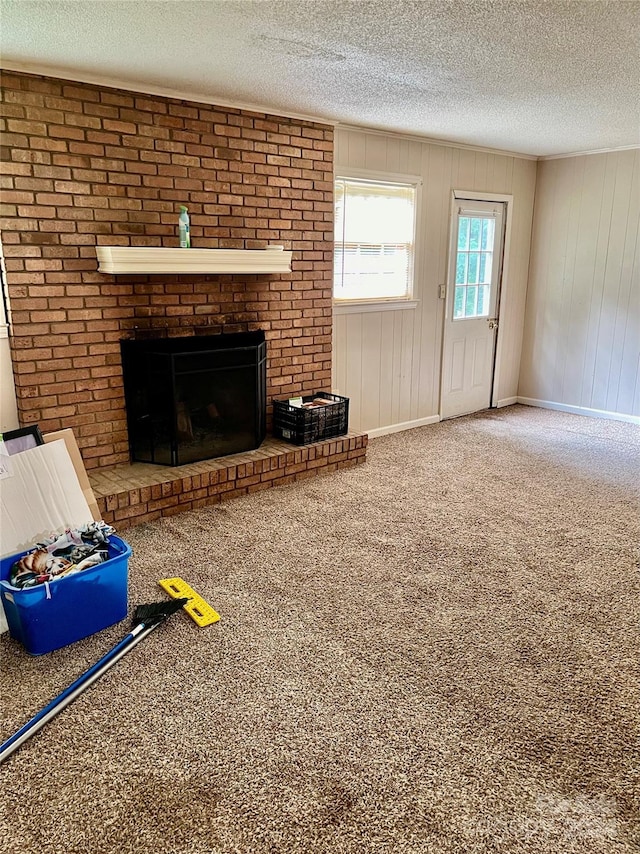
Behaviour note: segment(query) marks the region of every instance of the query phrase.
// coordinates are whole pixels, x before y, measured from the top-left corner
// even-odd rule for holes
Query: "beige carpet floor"
[[[130,605],[164,599],[156,580],[180,574],[222,614],[220,623],[201,630],[182,612],[173,617],[0,766],[0,850],[4,853],[153,854],[490,854],[629,854],[640,851],[640,615],[639,534],[640,431],[632,425],[516,406],[372,440],[366,465],[126,531],[134,552],[130,565]],[[5,634],[0,640],[1,738],[6,738],[126,634],[126,622],[62,650],[33,659]]]

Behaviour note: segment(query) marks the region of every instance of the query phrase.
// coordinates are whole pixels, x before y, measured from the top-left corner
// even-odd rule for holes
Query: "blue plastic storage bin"
[[[112,534],[108,539],[108,560],[95,566],[49,583],[50,600],[44,584],[29,588],[19,589],[11,586],[8,580],[13,563],[28,552],[23,552],[3,558],[0,562],[0,594],[11,636],[20,642],[30,655],[40,655],[70,644],[97,632],[125,618],[127,614],[128,568],[131,546]]]

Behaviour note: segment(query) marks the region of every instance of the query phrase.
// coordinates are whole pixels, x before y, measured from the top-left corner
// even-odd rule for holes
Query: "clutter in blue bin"
[[[96,565],[36,585],[19,588],[11,584],[10,577],[13,566],[26,556],[24,552],[0,559],[0,600],[4,609],[11,637],[20,642],[30,655],[40,655],[73,643],[117,623],[126,617],[128,608],[128,561],[132,551],[127,543],[112,533],[106,540],[106,560]]]
[[[12,565],[9,580],[12,586],[20,589],[33,587],[37,585],[56,580],[96,565],[108,559],[107,537],[116,532],[114,528],[101,521],[86,524],[73,529],[67,529],[62,534],[54,536],[34,545],[33,550],[24,555]]]

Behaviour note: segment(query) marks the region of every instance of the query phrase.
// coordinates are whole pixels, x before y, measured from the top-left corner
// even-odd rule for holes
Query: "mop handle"
[[[25,741],[74,700],[133,647],[143,639],[161,623],[155,622],[148,626],[143,623],[136,625],[129,634],[75,681],[0,746],[0,764],[20,746]]]

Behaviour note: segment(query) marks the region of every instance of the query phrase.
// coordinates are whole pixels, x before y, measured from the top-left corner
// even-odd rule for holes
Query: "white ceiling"
[[[243,106],[413,134],[465,144],[542,156],[638,145],[640,139],[640,0],[415,0],[143,0],[0,0],[0,56],[3,67],[228,105]]]

